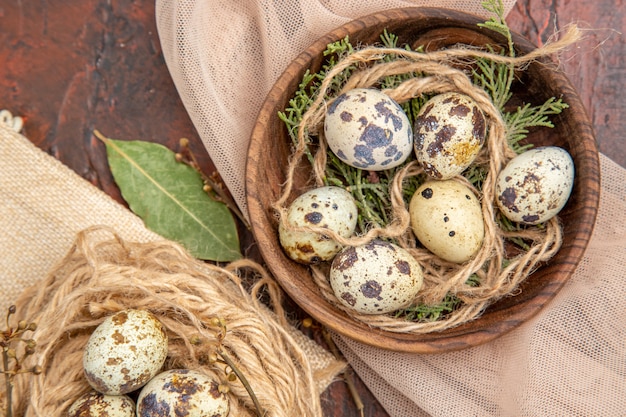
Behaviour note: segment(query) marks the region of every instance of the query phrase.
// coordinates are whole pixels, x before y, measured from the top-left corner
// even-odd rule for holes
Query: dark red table
[[[180,138],[187,137],[205,172],[213,172],[214,168],[178,96],[163,59],[155,24],[154,1],[136,0],[106,1],[102,0],[21,2],[0,0],[0,106],[26,118],[24,134],[34,143],[63,162],[80,175],[119,201],[121,197],[108,168],[104,146],[91,135],[95,127],[110,137],[154,141],[175,149]],[[626,100],[617,98],[626,83],[626,51],[624,38],[621,34],[626,27],[626,14],[611,0],[599,0],[591,3],[580,0],[519,0],[507,19],[511,27],[538,45],[545,43],[555,30],[575,21],[588,30],[585,41],[563,56],[562,67],[580,94],[594,124],[600,150],[626,168],[626,146],[621,138],[626,128]],[[331,385],[323,395],[322,401],[326,416],[350,417],[359,415],[343,381]],[[380,417],[388,416],[358,378],[356,384],[365,405],[365,416]],[[244,233],[242,244],[254,256],[254,241]],[[321,341],[320,331],[311,331],[311,336]]]

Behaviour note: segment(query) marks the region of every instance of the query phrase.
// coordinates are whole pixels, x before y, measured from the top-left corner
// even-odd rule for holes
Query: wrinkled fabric
[[[388,352],[337,336],[338,345],[351,364],[391,416],[608,416],[623,415],[626,405],[626,294],[623,283],[626,272],[626,227],[622,219],[626,206],[626,171],[602,155],[603,188],[598,223],[585,257],[573,277],[550,304],[536,317],[508,334],[484,345],[461,351],[434,355],[419,355]],[[426,1],[382,0],[378,1],[326,0],[319,1],[175,0],[157,0],[157,23],[167,65],[184,104],[208,152],[241,209],[245,212],[245,167],[249,136],[265,96],[284,69],[295,56],[323,34],[352,19],[374,12],[401,6],[438,6],[484,15],[480,1],[440,1],[435,5]],[[504,2],[507,13],[515,2],[509,0]]]
[[[200,1],[190,0],[156,1],[157,28],[167,66],[186,109],[220,175],[242,211],[247,215],[245,196],[245,168],[249,138],[258,113],[267,94],[283,71],[294,58],[322,35],[355,18],[392,8],[416,6],[434,6],[426,0],[379,0],[375,1],[339,0],[290,0],[286,1],[266,0],[222,0]],[[457,0],[439,0],[435,6],[459,10],[479,15],[486,15],[480,0],[461,1]],[[514,1],[508,0],[504,2],[507,13],[512,8]]]

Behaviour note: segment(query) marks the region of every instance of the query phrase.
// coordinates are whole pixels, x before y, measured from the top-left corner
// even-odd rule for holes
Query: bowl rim
[[[585,139],[581,145],[584,157],[579,158],[576,182],[583,180],[597,185],[583,191],[582,206],[575,209],[582,220],[571,232],[574,236],[571,244],[562,246],[555,257],[564,258],[561,262],[552,262],[533,273],[542,278],[553,273],[550,282],[534,297],[521,303],[515,303],[491,310],[489,308],[477,319],[440,332],[417,335],[390,332],[370,327],[350,317],[339,310],[328,312],[329,303],[324,299],[325,304],[306,303],[308,297],[300,295],[301,288],[294,285],[293,280],[284,279],[285,274],[291,275],[291,271],[281,265],[271,264],[266,265],[288,296],[314,319],[339,334],[359,342],[388,350],[411,353],[439,353],[467,348],[485,343],[509,332],[537,314],[557,293],[571,276],[582,258],[587,246],[596,221],[600,180],[599,156],[592,125],[585,111],[578,116],[578,128]],[[246,167],[246,195],[252,232],[263,258],[271,251],[269,243],[277,240],[265,208],[259,202],[259,191],[254,188],[260,174],[258,160],[255,156],[262,151],[260,141],[255,141],[254,137],[263,137],[269,126],[268,114],[276,114],[277,104],[284,90],[278,90],[277,86],[299,74],[300,78],[308,63],[317,58],[330,42],[334,42],[363,29],[404,19],[410,22],[421,19],[442,19],[456,26],[477,29],[477,24],[486,21],[482,17],[454,10],[428,7],[407,7],[374,13],[353,20],[323,35],[295,58],[274,83],[261,108],[251,134]],[[572,107],[585,110],[582,102],[566,76],[560,71],[553,71],[553,75],[561,88],[563,100]],[[530,52],[535,46],[519,34],[513,33],[514,45],[522,52]],[[493,318],[488,328],[475,325],[486,316]],[[291,260],[289,268],[306,268]],[[578,177],[578,172],[585,172],[585,178]],[[265,213],[254,217],[252,213]],[[489,37],[498,37],[490,32]],[[374,342],[373,338],[384,343]]]

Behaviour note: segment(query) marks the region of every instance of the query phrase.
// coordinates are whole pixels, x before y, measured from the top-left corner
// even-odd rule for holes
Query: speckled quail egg
[[[499,173],[496,184],[496,201],[502,213],[512,221],[531,225],[545,222],[558,214],[565,205],[573,188],[575,170],[573,161],[569,153],[564,149],[554,146],[546,146],[528,150],[510,160],[503,170]]]
[[[423,275],[421,266],[408,251],[394,244],[381,240],[376,239],[364,245],[347,247],[336,256],[331,265],[329,279],[333,292],[343,305],[357,312],[364,314],[385,314],[407,306],[416,296],[421,288],[423,281]]]
[[[472,97],[456,92],[437,94],[424,104],[416,117],[414,129],[414,146],[417,161],[421,164],[427,174],[433,178],[446,180],[462,173],[475,159],[485,142],[486,130],[486,121],[483,113]]]
[[[290,258],[298,262],[306,264],[313,264],[332,259],[342,246],[335,241],[330,239],[325,235],[297,229],[298,227],[322,227],[333,231],[343,237],[349,237],[355,232],[358,214],[357,206],[351,194],[343,188],[332,186],[325,186],[310,190],[299,196],[292,202],[287,211],[287,227],[283,226],[282,221],[279,227],[279,239],[283,248]],[[289,229],[294,226],[296,229]]]
[[[108,395],[95,391],[91,391],[78,398],[70,407],[68,411],[68,417],[135,417],[135,403],[131,398],[125,395]]]
[[[168,337],[161,323],[154,315],[147,311],[130,309],[118,312],[106,318],[92,333],[84,349],[83,358],[84,373],[89,384],[96,390],[105,394],[118,395],[131,392],[144,385],[161,370],[167,355],[168,347]]]
[[[345,163],[356,168],[373,171],[378,171],[393,168],[403,163],[412,153],[413,140],[412,129],[407,116],[399,104],[385,94],[378,90],[370,88],[356,88],[348,91],[340,95],[329,105],[325,116],[324,127],[325,138],[330,149]]]
[[[454,180],[430,180],[421,185],[412,196],[409,206],[412,230],[422,245],[434,254],[447,261],[457,263],[463,263],[473,258],[482,246],[484,235],[484,222],[480,203],[473,192],[466,186]]]
[[[197,371],[182,369],[172,369],[161,373],[154,377],[141,391],[137,400],[137,417],[177,417],[181,416],[192,417],[202,417],[206,416],[217,417],[226,417],[229,413],[229,404],[227,396],[219,390],[219,384],[207,375]]]

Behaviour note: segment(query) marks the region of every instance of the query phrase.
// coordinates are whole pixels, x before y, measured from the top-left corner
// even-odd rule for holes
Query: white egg
[[[96,390],[105,394],[114,395],[129,393],[144,385],[161,370],[167,355],[168,347],[168,339],[164,328],[157,318],[148,311],[131,309],[118,312],[106,318],[92,333],[84,349],[83,360],[84,373],[89,384]]]
[[[68,417],[135,417],[135,403],[131,398],[125,395],[108,395],[95,391],[91,391],[78,398],[70,407],[68,411]]]
[[[344,306],[363,314],[385,314],[407,306],[413,301],[421,288],[423,281],[423,275],[421,266],[408,251],[394,244],[380,240],[375,240],[364,245],[346,248],[339,253],[332,262],[329,278],[331,286],[335,295]]]
[[[349,91],[336,98],[329,106],[326,113],[324,125],[325,138],[331,150],[344,162],[353,167],[366,170],[377,171],[393,168],[403,163],[412,153],[413,138],[412,131],[408,118],[399,104],[381,91],[374,89],[357,88]]]
[[[137,400],[137,417],[177,417],[181,416],[192,417],[226,417],[229,412],[229,405],[228,398],[219,389],[219,383],[215,381],[205,374],[194,370],[172,369],[161,373],[153,378],[141,391]]]
[[[418,240],[430,251],[441,258],[450,262],[463,263],[473,258],[481,248],[484,238],[484,222],[480,203],[472,191],[464,185],[454,180],[445,180],[441,181],[431,180],[423,184],[415,193],[410,202],[409,209],[412,229]]]
[[[414,146],[417,160],[422,166],[427,174],[433,178],[445,180],[462,173],[475,159],[485,142],[486,128],[486,121],[483,113],[474,100],[469,96],[454,92],[435,95],[424,104],[416,117],[414,129]]]
[[[287,222],[290,227],[322,227],[333,231],[343,237],[349,237],[355,232],[358,214],[357,206],[351,194],[343,188],[332,186],[326,186],[310,190],[299,196],[292,202],[287,211]],[[332,259],[342,246],[324,235],[307,231],[286,228],[281,224],[279,228],[279,237],[281,245],[290,258],[298,262],[306,264],[313,264]]]
[[[559,213],[567,202],[573,186],[575,169],[573,161],[569,153],[564,149],[554,146],[547,146],[528,150],[512,159],[499,174],[496,185],[496,191],[497,203],[502,213],[512,221],[532,225],[545,222]]]

